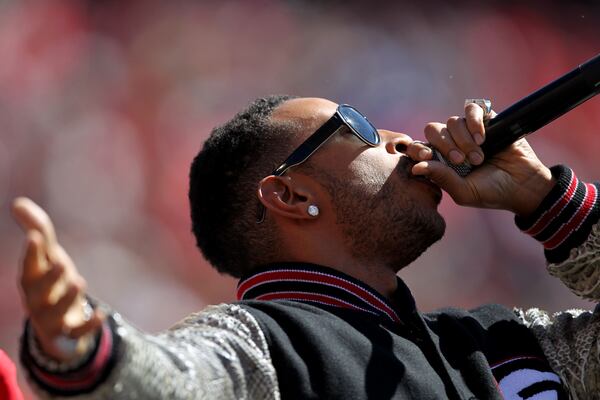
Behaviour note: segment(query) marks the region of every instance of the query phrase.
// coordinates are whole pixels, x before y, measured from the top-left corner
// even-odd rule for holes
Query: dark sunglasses
[[[342,104],[337,107],[335,114],[311,135],[281,164],[270,174],[274,176],[282,176],[287,170],[304,162],[330,138],[342,128],[346,127],[362,141],[369,146],[377,146],[380,142],[380,137],[377,130],[365,116],[350,105]],[[260,206],[260,216],[256,223],[260,223],[264,221],[266,210],[262,204]]]

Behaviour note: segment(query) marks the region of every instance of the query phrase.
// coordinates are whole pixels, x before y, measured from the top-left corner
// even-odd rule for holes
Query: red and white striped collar
[[[237,300],[289,300],[312,304],[318,306],[330,306],[350,309],[382,317],[396,323],[401,323],[399,314],[386,298],[370,287],[360,281],[334,269],[317,265],[304,263],[281,263],[256,269],[252,274],[241,279],[237,288]],[[408,307],[414,310],[414,301],[403,282],[399,280],[399,289],[404,288],[408,294]]]

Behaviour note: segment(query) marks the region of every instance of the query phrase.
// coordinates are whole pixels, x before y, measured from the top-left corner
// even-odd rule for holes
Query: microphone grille
[[[439,151],[435,148],[431,148],[433,153],[432,158],[433,160],[441,162],[446,165],[453,169],[459,176],[464,177],[468,175],[473,169],[472,165],[465,161],[464,163],[457,165],[452,163],[445,159]]]

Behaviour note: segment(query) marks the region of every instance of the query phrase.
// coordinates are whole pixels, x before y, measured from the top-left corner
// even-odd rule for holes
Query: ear
[[[288,176],[274,176],[270,175],[260,180],[257,194],[260,201],[268,211],[282,217],[294,219],[315,219],[308,214],[308,206],[314,203],[314,195],[308,187],[298,180],[295,180]]]

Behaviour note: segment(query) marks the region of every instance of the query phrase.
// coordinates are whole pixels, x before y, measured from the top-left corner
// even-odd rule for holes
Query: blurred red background
[[[273,92],[322,97],[355,105],[379,127],[401,131],[423,140],[423,125],[461,113],[464,97],[490,97],[498,111],[599,52],[600,8],[593,2],[454,2],[426,1],[411,5],[403,4],[260,0],[231,2],[155,1],[7,1],[0,3],[0,345],[14,360],[23,317],[16,282],[23,236],[9,215],[10,200],[26,194],[48,210],[55,222],[60,238],[88,280],[90,292],[113,306],[136,325],[155,332],[208,304],[234,300],[235,280],[216,274],[195,249],[188,216],[187,177],[189,164],[213,126],[223,122],[253,99]],[[593,306],[577,299],[545,272],[541,247],[515,229],[510,213],[459,208],[446,196],[441,208],[449,224],[445,238],[400,275],[408,281],[423,311],[446,305],[469,307],[488,302],[554,310]],[[600,98],[594,99],[543,129],[529,140],[546,164],[566,163],[574,168],[583,180],[598,178],[600,143]]]

